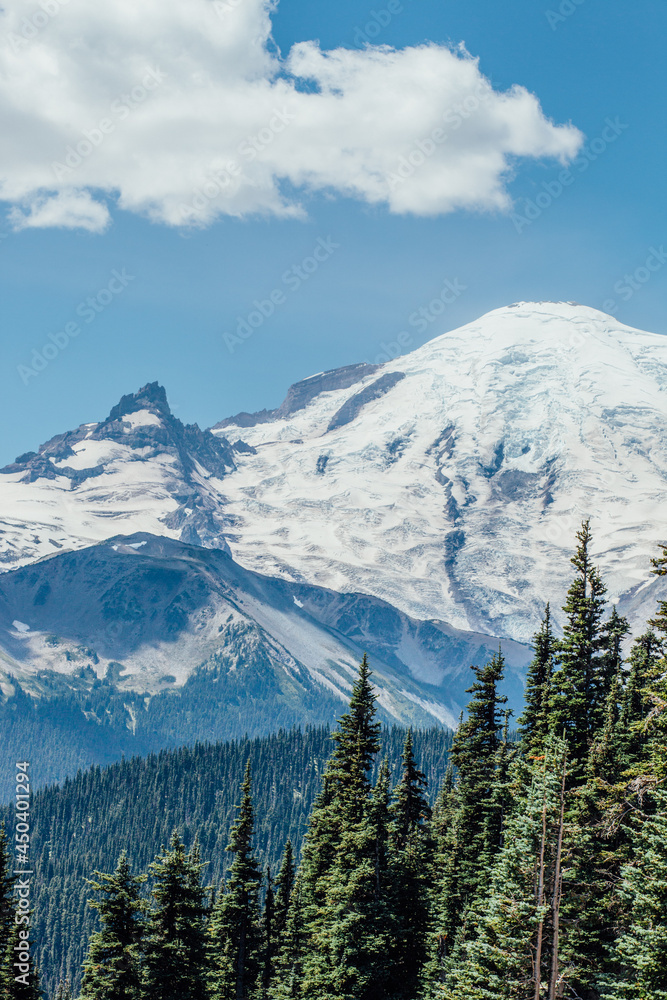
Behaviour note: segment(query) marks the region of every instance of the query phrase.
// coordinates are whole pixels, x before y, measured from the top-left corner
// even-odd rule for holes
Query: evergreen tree
[[[288,838],[275,882],[275,899],[274,932],[277,948],[279,948],[282,936],[285,931],[287,923],[292,893],[294,886],[296,871],[292,841]]]
[[[530,785],[509,821],[505,841],[488,876],[488,887],[471,906],[443,984],[430,994],[448,1000],[520,1000],[546,996],[551,983],[560,977],[557,936],[559,896],[558,846],[561,827],[561,791],[565,743],[547,737],[542,758],[532,764]]]
[[[25,940],[21,935],[26,928],[25,924],[14,921],[10,934],[3,971],[2,994],[3,1000],[41,1000],[42,996],[38,971],[32,959],[33,943],[31,939]],[[28,954],[28,962],[21,961],[26,950]]]
[[[261,932],[259,912],[259,889],[261,881],[260,869],[252,851],[254,823],[251,789],[250,763],[246,767],[242,788],[242,799],[227,849],[234,857],[223,893],[219,896],[213,911],[208,933],[209,943],[209,994],[212,1000],[246,1000],[253,995],[260,985],[262,972],[266,975],[266,967],[262,968],[261,955]],[[270,927],[267,951],[271,948],[272,927]],[[272,958],[266,956],[270,967]],[[273,895],[271,890],[271,907],[273,906]],[[270,913],[270,924],[274,916]],[[268,989],[268,979],[264,985]]]
[[[654,631],[650,630],[639,637],[633,645],[629,658],[630,667],[621,699],[618,727],[626,763],[629,768],[638,768],[646,754],[645,723],[653,707],[649,689],[652,682],[660,673],[660,665],[663,655],[663,644]]]
[[[635,835],[635,856],[633,862],[623,869],[623,891],[628,903],[631,916],[629,928],[620,938],[617,944],[617,956],[621,971],[606,982],[607,988],[603,995],[610,1000],[667,1000],[667,922],[665,916],[667,912],[667,795],[663,789],[654,793],[656,813],[643,821]]]
[[[154,881],[152,892],[153,905],[147,923],[143,950],[144,976],[144,1000],[201,1000],[205,993],[205,949],[204,920],[206,912],[205,893],[201,883],[201,873],[205,866],[200,861],[197,845],[188,853],[176,831],[172,836],[169,849],[164,849],[149,869]]]
[[[458,931],[481,886],[488,877],[488,870],[500,845],[499,812],[499,787],[497,780],[498,753],[500,746],[501,706],[507,700],[498,696],[498,686],[503,676],[504,660],[500,652],[483,666],[472,667],[477,679],[468,691],[472,696],[467,708],[468,717],[458,727],[452,746],[451,759],[457,770],[458,781],[443,792],[436,813],[436,826],[440,831],[436,841],[431,908],[430,931],[427,937],[428,956],[423,975],[427,990],[436,995],[444,982]]]
[[[270,1000],[294,1000],[302,995],[303,970],[307,944],[300,877],[297,873],[290,899],[289,908],[276,960],[275,973],[269,992]]]
[[[391,951],[391,972],[392,994],[412,1000],[416,994],[423,965],[427,956],[427,941],[429,917],[429,895],[432,860],[432,844],[428,825],[431,811],[426,798],[426,777],[417,767],[414,756],[412,731],[408,730],[402,758],[402,774],[394,793],[391,811],[390,841],[393,876],[393,896],[392,915],[396,928],[392,936],[395,944]]]
[[[467,708],[467,719],[459,726],[453,743],[451,756],[458,773],[458,808],[457,822],[461,831],[459,868],[457,894],[461,911],[467,902],[472,901],[480,882],[486,875],[486,870],[499,846],[500,834],[500,819],[494,798],[497,789],[496,782],[501,723],[500,707],[508,700],[498,695],[498,686],[504,674],[504,658],[499,651],[484,667],[473,667],[477,679],[468,690],[472,697]]]
[[[262,916],[262,943],[263,957],[262,980],[262,997],[266,999],[273,978],[276,947],[275,898],[270,866],[267,866],[267,874],[266,879],[267,885]]]
[[[301,889],[306,941],[302,958],[301,994],[306,997],[317,996],[319,1000],[347,997],[363,1000],[382,995],[388,974],[389,931],[391,920],[387,897],[378,888],[377,858],[378,842],[388,835],[377,828],[377,815],[368,774],[373,758],[380,746],[370,669],[364,655],[352,693],[349,710],[340,720],[339,729],[334,735],[335,749],[323,779],[322,791],[314,809],[304,846]]]
[[[70,981],[61,979],[56,989],[53,1000],[73,1000]]]
[[[566,620],[563,637],[558,645],[557,664],[552,676],[549,706],[549,728],[556,736],[565,733],[570,749],[573,779],[577,780],[581,775],[594,734],[600,723],[608,693],[609,673],[608,659],[601,655],[605,642],[602,624],[606,589],[591,559],[590,548],[592,540],[589,521],[585,521],[577,535],[577,549],[571,561],[577,572],[569,589],[565,606]]]
[[[133,875],[126,854],[122,853],[113,874],[95,873],[95,878],[88,883],[102,898],[90,900],[89,905],[99,912],[101,920],[101,930],[92,936],[85,964],[80,1000],[139,1000],[142,994],[140,953],[145,905],[140,896],[140,887],[147,877]]]
[[[551,682],[554,666],[554,660],[557,644],[552,629],[550,606],[547,603],[541,625],[533,640],[534,657],[528,668],[524,700],[525,706],[524,711],[518,722],[518,731],[524,752],[528,755],[539,753],[549,731],[549,703]]]

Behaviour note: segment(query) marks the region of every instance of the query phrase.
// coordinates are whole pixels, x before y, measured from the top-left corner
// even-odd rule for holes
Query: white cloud
[[[391,212],[430,215],[457,210],[508,209],[507,183],[518,157],[553,157],[564,163],[575,155],[583,137],[572,125],[555,125],[544,116],[536,97],[520,87],[497,92],[468,53],[432,44],[398,50],[382,47],[322,52],[314,41],[297,43],[283,61],[271,43],[270,0],[104,0],[45,0],[29,14],[24,0],[5,0],[0,15],[0,198],[9,204],[15,227],[60,225],[102,231],[110,221],[107,200],[163,223],[204,225],[223,214],[241,216],[256,213],[289,216],[303,214],[302,200],[309,191],[324,191],[387,207]]]

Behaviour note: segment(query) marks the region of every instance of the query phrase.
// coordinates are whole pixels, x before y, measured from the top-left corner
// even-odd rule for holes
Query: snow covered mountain
[[[164,392],[155,384],[123,399],[105,421],[62,435],[0,472],[0,562],[8,570],[59,551],[84,547],[116,535],[142,531],[230,552],[240,566],[290,582],[378,598],[414,620],[439,620],[461,629],[526,640],[533,632],[546,599],[559,608],[571,574],[568,560],[576,528],[584,517],[591,516],[597,557],[613,598],[639,623],[652,613],[660,582],[649,577],[649,560],[665,531],[663,513],[667,496],[667,338],[635,330],[596,310],[570,303],[521,303],[495,311],[382,366],[357,365],[313,376],[292,387],[280,409],[230,418],[208,431],[184,426],[169,413]]]
[[[141,533],[119,537],[73,553],[66,553],[0,576],[0,685],[10,697],[17,680],[23,690],[39,698],[108,680],[114,691],[150,696],[187,692],[193,676],[208,683],[208,700],[239,703],[248,714],[260,701],[270,731],[290,707],[293,721],[323,721],[321,715],[307,715],[308,704],[327,695],[328,718],[344,706],[364,650],[370,655],[380,705],[387,720],[426,725],[442,723],[454,726],[465,701],[470,679],[469,663],[483,663],[498,646],[486,635],[458,632],[442,622],[414,621],[377,598],[335,592],[263,576],[241,568],[227,553]],[[521,700],[521,672],[530,656],[528,648],[509,641],[504,650],[508,668],[506,688],[515,705]],[[194,717],[188,738],[205,738]]]
[[[116,535],[145,531],[212,547],[225,548],[225,532],[229,524],[222,492],[222,481],[235,467],[235,450],[226,438],[183,424],[171,414],[164,389],[153,382],[132,395],[124,396],[103,422],[83,424],[73,431],[56,436],[34,452],[22,455],[0,472],[0,566],[10,569],[65,550],[80,548]]]
[[[225,423],[213,431],[232,437],[239,433],[256,451],[239,457],[238,468],[225,487],[236,527],[228,542],[234,555],[245,566],[339,590],[354,590],[379,596],[416,618],[439,617],[456,626],[527,640],[547,599],[559,608],[571,575],[569,560],[575,531],[584,517],[591,516],[597,555],[612,597],[640,624],[653,610],[658,581],[649,581],[649,561],[658,540],[667,538],[667,338],[627,328],[597,310],[567,303],[522,303],[493,312],[365,375],[351,387],[319,391],[292,413]]]

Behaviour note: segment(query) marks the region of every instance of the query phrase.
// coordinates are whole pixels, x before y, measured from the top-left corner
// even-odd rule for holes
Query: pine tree
[[[275,899],[274,932],[276,948],[280,949],[281,939],[287,924],[291,898],[295,880],[296,869],[292,844],[289,838],[286,843],[280,867],[275,882]]]
[[[187,853],[178,833],[173,833],[169,849],[164,849],[149,869],[154,881],[152,892],[153,905],[147,923],[143,950],[145,975],[144,984],[144,1000],[201,1000],[205,993],[205,949],[204,920],[206,912],[205,893],[201,883],[202,865],[197,846]]]
[[[521,740],[523,752],[528,756],[539,753],[549,732],[549,704],[551,681],[554,668],[554,660],[557,644],[552,629],[550,607],[547,603],[540,628],[533,638],[534,657],[528,668],[524,698],[525,706],[524,711],[518,722],[518,732]]]
[[[445,792],[436,811],[436,826],[439,830],[435,848],[436,865],[433,871],[430,928],[427,938],[428,956],[422,976],[428,995],[437,995],[446,977],[455,941],[467,910],[471,907],[480,887],[488,878],[488,870],[500,846],[497,773],[501,721],[500,710],[506,699],[498,696],[498,686],[503,677],[504,660],[500,652],[483,666],[472,667],[476,680],[468,691],[472,696],[467,709],[468,718],[458,726],[450,757],[459,777],[455,785]]]
[[[113,874],[95,873],[94,879],[88,881],[91,887],[102,898],[90,900],[89,905],[100,913],[102,929],[92,936],[84,967],[81,1000],[139,1000],[142,994],[140,953],[145,905],[140,896],[140,888],[147,877],[133,875],[126,854],[122,853]]]
[[[70,981],[61,979],[56,989],[53,1000],[73,1000]]]
[[[566,620],[563,637],[558,645],[557,664],[552,676],[549,706],[549,728],[556,736],[565,733],[570,749],[573,781],[581,776],[594,734],[600,722],[608,692],[608,662],[601,654],[605,644],[602,623],[606,589],[592,561],[590,553],[592,538],[589,521],[585,521],[577,535],[578,546],[571,561],[577,572],[568,592],[565,606]]]
[[[32,960],[33,941],[29,939],[23,939],[21,935],[27,929],[26,925],[15,920],[12,926],[3,971],[2,994],[3,1000],[41,1000],[42,995],[38,971]],[[26,949],[29,954],[28,962],[20,961],[24,953],[21,949]]]
[[[665,916],[667,912],[667,795],[663,789],[653,793],[657,813],[639,825],[635,838],[634,861],[623,868],[623,891],[628,903],[631,916],[629,928],[620,938],[617,944],[617,956],[621,971],[611,979],[607,979],[607,990],[603,995],[610,1000],[667,1000],[667,922]]]
[[[498,686],[504,674],[504,658],[499,651],[484,667],[473,667],[477,679],[468,690],[472,697],[467,708],[467,719],[459,726],[453,743],[451,756],[458,773],[458,795],[459,807],[457,822],[461,830],[459,871],[457,892],[462,910],[466,903],[472,901],[480,882],[485,877],[487,868],[499,846],[498,814],[494,806],[494,797],[501,724],[500,708],[508,699],[498,696]]]
[[[394,793],[391,809],[390,843],[393,878],[393,896],[392,915],[396,928],[391,956],[391,972],[392,994],[412,1000],[416,993],[422,968],[427,956],[430,876],[432,863],[432,844],[428,825],[431,811],[426,798],[426,777],[417,767],[414,756],[412,731],[408,730],[402,757],[402,774]]]
[[[361,1000],[381,995],[388,975],[389,930],[391,918],[387,897],[378,892],[377,861],[378,840],[387,835],[379,831],[368,772],[379,747],[379,725],[375,721],[376,708],[369,666],[364,655],[352,693],[349,710],[340,720],[339,729],[334,735],[335,749],[324,776],[322,790],[313,812],[305,843],[301,868],[301,903],[304,917],[305,945],[301,962],[302,972],[301,995],[326,1000],[349,996]]]
[[[227,850],[235,856],[229,871],[224,893],[220,894],[213,911],[208,933],[209,945],[209,994],[212,1000],[248,1000],[259,987],[263,971],[261,957],[261,932],[259,912],[259,889],[261,881],[260,869],[252,851],[254,824],[252,801],[250,764],[247,763],[242,788],[242,799]],[[264,985],[268,989],[268,979]]]
[[[524,798],[518,803],[508,824],[505,841],[488,875],[488,888],[477,897],[469,910],[465,928],[461,929],[449,972],[439,990],[431,994],[446,1000],[524,1000],[546,996],[553,976],[552,964],[560,976],[555,930],[559,903],[558,843],[561,826],[560,799],[565,743],[547,737],[542,757],[531,764],[531,780]]]

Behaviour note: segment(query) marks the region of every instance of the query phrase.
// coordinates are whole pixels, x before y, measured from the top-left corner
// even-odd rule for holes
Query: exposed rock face
[[[322,393],[346,389],[373,374],[381,366],[360,363],[314,375],[296,383],[289,388],[286,397],[281,406],[273,410],[264,410],[251,414],[243,412],[220,422],[214,426],[213,430],[221,430],[230,425],[237,427],[249,427],[284,419],[294,413],[305,408],[312,400]]]

